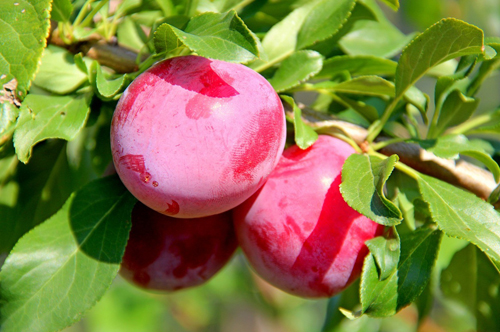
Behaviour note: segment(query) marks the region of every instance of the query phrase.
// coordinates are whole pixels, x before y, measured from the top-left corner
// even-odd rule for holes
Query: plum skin
[[[173,218],[159,213],[138,202],[132,212],[132,227],[121,265],[120,274],[135,285],[145,289],[163,291],[173,291],[196,286],[204,283],[220,270],[230,259],[238,246],[232,220],[231,212],[200,218],[188,219]]]
[[[208,59],[197,56],[184,56],[169,59],[159,62],[137,77],[124,92],[119,101],[113,116],[111,127],[111,145],[114,165],[122,181],[130,192],[144,204],[161,213],[179,218],[195,218],[221,213],[231,209],[250,197],[264,182],[277,163],[284,147],[286,135],[285,117],[281,101],[270,84],[259,74],[243,65]]]
[[[281,159],[263,187],[249,199],[235,209],[233,213],[235,228],[239,243],[250,264],[260,276],[275,286],[291,294],[308,298],[330,297],[342,291],[359,276],[364,258],[369,251],[363,242],[383,233],[384,227],[370,220],[347,205],[340,192],[341,169],[348,156],[355,152],[351,146],[341,140],[328,136],[319,136],[318,140],[306,150],[293,146],[285,150]]]

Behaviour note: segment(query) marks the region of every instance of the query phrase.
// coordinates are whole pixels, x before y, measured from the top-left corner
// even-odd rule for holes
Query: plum
[[[111,145],[114,164],[121,179],[130,192],[144,204],[161,213],[180,218],[195,218],[221,213],[237,206],[253,194],[264,182],[277,163],[283,150],[286,136],[285,116],[280,99],[266,79],[251,69],[242,65],[195,56],[183,56],[165,60],[156,64],[137,77],[121,96],[113,116],[111,128]]]
[[[239,243],[250,264],[260,276],[275,286],[291,294],[303,297],[331,297],[344,289],[359,276],[364,258],[368,252],[364,242],[382,233],[383,227],[362,215],[347,205],[339,190],[341,179],[341,169],[348,156],[355,152],[351,146],[336,138],[321,135],[315,143],[307,149],[303,150],[296,146],[286,149],[277,166],[271,174],[264,186],[249,199],[235,209],[233,213],[235,228]]]
[[[120,273],[123,277],[139,287],[152,290],[171,291],[199,285],[205,282],[221,269],[229,260],[237,247],[237,242],[232,221],[231,212],[200,218],[188,219],[173,218],[157,212],[138,202],[132,212],[132,228],[121,266]]]

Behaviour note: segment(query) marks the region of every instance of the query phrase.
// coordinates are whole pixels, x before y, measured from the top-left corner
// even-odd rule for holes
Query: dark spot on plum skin
[[[119,158],[119,164],[124,165],[127,169],[131,170],[140,174],[140,178],[142,182],[147,183],[151,180],[151,173],[147,172],[143,155],[137,155],[127,154]]]
[[[173,216],[174,215],[178,214],[180,210],[180,207],[177,201],[173,200],[172,199],[172,203],[167,203],[167,209],[165,210],[165,214]]]
[[[236,238],[229,211],[222,215],[195,219],[179,219],[168,217],[150,209],[141,203],[137,203],[132,212],[132,228],[121,268],[132,272],[132,279],[141,286],[147,287],[151,280],[147,267],[154,263],[160,256],[167,257],[179,257],[179,262],[173,271],[164,271],[167,275],[171,273],[177,278],[181,279],[192,269],[202,268],[198,273],[201,279],[206,280],[217,271],[207,271],[205,266],[212,257],[223,263],[231,257],[237,246]],[[187,285],[174,285],[171,290],[183,288]]]

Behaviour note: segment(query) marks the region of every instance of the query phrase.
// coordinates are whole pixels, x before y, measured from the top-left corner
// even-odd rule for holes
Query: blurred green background
[[[440,298],[439,293],[429,317],[418,324],[418,316],[415,304],[405,309],[393,317],[384,319],[362,318],[352,321],[345,318],[337,310],[338,305],[351,309],[355,309],[356,284],[332,300],[305,300],[283,293],[263,281],[251,272],[239,250],[229,264],[207,284],[196,288],[168,294],[146,292],[135,287],[118,277],[102,300],[86,314],[84,319],[63,332],[180,332],[184,331],[215,332],[308,332],[319,331],[354,332],[404,332],[408,331],[443,332],[473,331],[474,319],[459,306]],[[500,0],[401,0],[401,9],[397,14],[381,3],[387,17],[406,34],[424,30],[443,17],[456,17],[482,28],[487,36],[500,36]],[[496,76],[489,78],[480,93],[482,111],[500,106],[500,78],[497,71]],[[434,81],[425,78],[418,86],[432,97]],[[329,318],[325,326],[325,317]],[[431,287],[436,287],[435,281]]]

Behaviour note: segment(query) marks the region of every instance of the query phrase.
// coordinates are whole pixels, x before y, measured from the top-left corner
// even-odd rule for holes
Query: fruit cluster
[[[342,164],[354,150],[345,142],[329,136],[320,136],[310,149],[302,150],[295,145],[284,150],[286,134],[285,116],[280,99],[266,79],[245,66],[194,56],[185,56],[162,61],[140,75],[122,95],[113,117],[111,132],[111,143],[115,168],[123,183],[139,201],[132,212],[132,229],[122,264],[121,275],[144,288],[170,291],[197,285],[207,280],[225,265],[239,244],[252,267],[266,280],[289,293],[306,297],[329,297],[341,291],[359,275],[363,259],[367,252],[365,241],[381,233],[383,228],[346,205],[339,190]]]

